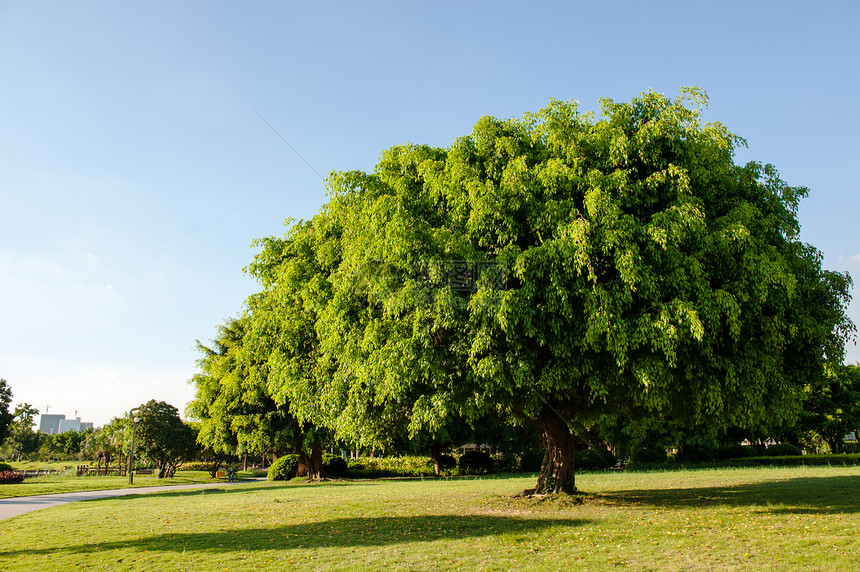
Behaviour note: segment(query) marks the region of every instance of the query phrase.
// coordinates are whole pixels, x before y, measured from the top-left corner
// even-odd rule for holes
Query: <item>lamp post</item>
[[[133,483],[134,455],[135,441],[135,435],[136,423],[138,422],[138,418],[133,414],[140,408],[134,408],[129,411],[129,413],[132,417],[132,432],[131,445],[130,449],[128,470],[129,484],[132,485]]]

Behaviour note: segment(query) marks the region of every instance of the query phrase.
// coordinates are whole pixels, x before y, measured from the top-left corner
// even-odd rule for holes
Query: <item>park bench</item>
[[[229,468],[225,470],[220,470],[216,471],[215,478],[222,478],[227,480],[227,482],[234,482],[238,481],[236,468]]]

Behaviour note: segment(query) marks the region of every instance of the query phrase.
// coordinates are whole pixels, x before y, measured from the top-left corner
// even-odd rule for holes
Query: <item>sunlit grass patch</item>
[[[128,476],[84,476],[78,477],[73,471],[27,478],[22,483],[11,485],[0,485],[0,499],[16,497],[114,489],[134,487],[144,487],[170,485],[223,482],[223,479],[212,479],[206,472],[180,472],[172,479],[158,479],[153,475],[134,475],[133,485],[129,485]]]
[[[534,477],[434,480],[400,480],[311,484],[299,481],[240,484],[215,494],[189,490],[84,502],[41,511],[0,522],[0,570],[82,567],[165,570],[218,569],[245,567],[270,571],[299,566],[309,569],[433,569],[532,570],[629,568],[671,570],[780,570],[807,567],[828,570],[853,569],[860,547],[860,487],[860,468],[737,469],[670,473],[595,473],[578,476],[578,486],[586,493],[581,500],[563,496],[543,499],[513,498],[514,493],[534,485]]]

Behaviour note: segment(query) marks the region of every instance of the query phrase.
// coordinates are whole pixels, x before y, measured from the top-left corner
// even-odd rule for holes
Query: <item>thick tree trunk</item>
[[[841,447],[842,441],[841,437],[831,436],[830,437],[824,436],[823,439],[828,445],[830,448],[832,454],[838,454],[842,452]]]
[[[535,494],[548,494],[567,493],[572,494],[576,493],[575,480],[575,450],[573,437],[565,421],[555,412],[545,405],[538,416],[534,421],[539,431],[541,444],[545,451],[545,455],[535,490]]]
[[[309,456],[303,449],[299,454],[300,455],[297,473],[297,477],[306,476],[309,481],[322,480],[325,476],[323,471],[322,450],[320,444],[314,443]]]
[[[433,443],[430,448],[430,453],[431,459],[434,469],[434,473],[438,476],[441,472],[442,469],[441,464],[442,452],[442,448],[441,444],[437,443]]]

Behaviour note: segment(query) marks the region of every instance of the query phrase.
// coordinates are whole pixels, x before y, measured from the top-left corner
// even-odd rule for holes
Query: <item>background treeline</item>
[[[828,372],[828,385],[808,393],[799,421],[791,425],[728,430],[719,434],[680,427],[664,417],[630,422],[616,416],[604,416],[587,431],[580,434],[575,466],[580,470],[684,465],[856,464],[860,458],[858,441],[844,441],[845,435],[860,433],[860,365],[848,365]],[[471,425],[450,426],[445,445],[435,444],[440,450],[438,472],[428,451],[434,444],[405,436],[383,451],[361,451],[342,443],[331,442],[323,456],[323,472],[330,477],[370,478],[539,471],[543,456],[534,427],[529,424],[514,426],[488,416]],[[184,423],[173,406],[153,401],[138,408],[137,442],[139,466],[165,467],[165,477],[179,469],[206,471],[214,475],[219,468],[267,465],[277,458],[269,473],[273,478],[290,478],[308,473],[300,470],[301,448],[294,440],[295,428],[260,424],[268,416],[246,417],[229,436],[236,448],[216,447],[206,443],[198,423]],[[97,462],[117,466],[126,464],[131,440],[131,416],[127,414],[100,428],[46,435],[32,429],[38,411],[25,403],[12,411],[0,452],[3,461],[40,461]],[[155,418],[162,423],[162,434],[145,429]],[[168,433],[172,442],[163,442]]]

